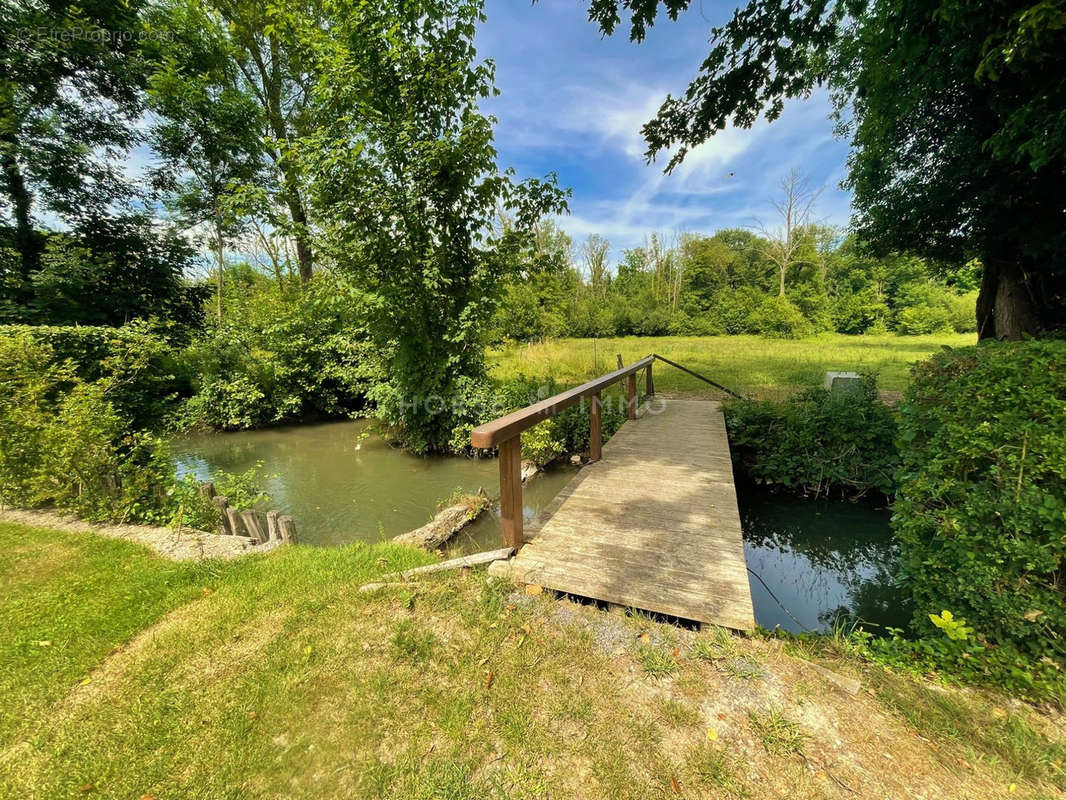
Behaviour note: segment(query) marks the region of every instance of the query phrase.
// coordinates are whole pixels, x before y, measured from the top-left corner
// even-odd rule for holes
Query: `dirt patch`
[[[186,528],[178,530],[169,528],[135,525],[101,525],[88,523],[75,517],[48,511],[13,509],[1,509],[0,522],[8,522],[74,533],[89,531],[106,537],[130,540],[146,546],[162,556],[178,561],[193,561],[203,559],[229,559],[255,552],[267,552],[282,544],[278,541],[256,544],[247,537],[222,535]]]
[[[984,768],[973,754],[958,746],[928,741],[885,708],[869,687],[852,695],[815,665],[786,653],[780,641],[752,639],[715,630],[700,632],[649,623],[644,633],[635,633],[634,620],[560,598],[548,618],[562,630],[584,632],[603,652],[611,654],[621,703],[629,720],[637,708],[661,720],[665,706],[686,722],[680,725],[660,724],[660,750],[676,763],[701,747],[717,765],[733,763],[749,794],[719,793],[710,796],[865,798],[987,798],[1003,796],[1029,796],[1020,784],[1011,790],[1012,777]],[[647,673],[635,655],[641,646],[666,648],[679,662],[675,673],[657,676]],[[798,745],[775,752],[758,726],[763,719],[794,732]],[[674,777],[685,796],[706,796],[690,783],[698,779],[680,772]],[[1062,796],[1050,787],[1041,786],[1049,798]],[[513,603],[528,604],[518,592],[509,598]]]

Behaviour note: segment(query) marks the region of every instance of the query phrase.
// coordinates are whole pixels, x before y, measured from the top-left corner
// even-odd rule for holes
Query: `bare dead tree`
[[[796,257],[804,240],[801,232],[814,223],[813,215],[815,205],[824,187],[812,187],[808,177],[795,168],[780,181],[781,196],[772,202],[778,216],[778,224],[773,227],[760,223],[756,226],[761,236],[767,242],[760,250],[777,267],[779,274],[779,296],[785,295],[787,273],[791,267],[807,262]]]
[[[592,234],[582,245],[581,251],[589,279],[590,286],[594,296],[605,297],[609,278],[608,263],[608,257],[610,246],[608,240],[597,234]]]

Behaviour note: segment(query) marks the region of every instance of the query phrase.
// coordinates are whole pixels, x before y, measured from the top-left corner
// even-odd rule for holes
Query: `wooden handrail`
[[[601,415],[601,391],[620,380],[626,378],[627,394],[627,415],[629,419],[636,419],[636,373],[646,369],[647,394],[653,394],[652,366],[655,357],[649,356],[638,361],[569,390],[560,393],[476,428],[471,432],[471,445],[477,448],[498,447],[499,457],[501,525],[504,547],[520,548],[523,541],[523,515],[520,434],[542,421],[556,415],[587,397],[591,397],[590,414],[590,457],[594,462],[601,457],[602,434]]]
[[[619,369],[475,428],[471,433],[471,445],[476,448],[498,447],[499,453],[501,526],[504,546],[519,549],[522,545],[523,516],[520,433],[572,406],[590,396],[590,457],[593,462],[600,460],[602,443],[601,392],[616,382],[624,381],[627,397],[627,418],[636,419],[636,372],[646,370],[646,396],[653,396],[655,392],[652,371],[654,360],[660,360],[714,386],[735,397],[741,397],[737,393],[679,364],[656,354],[652,354],[627,366],[622,366],[622,357],[618,356]]]
[[[552,417],[586,397],[597,395],[612,384],[643,369],[649,369],[654,359],[652,355],[602,376],[572,389],[565,391],[473,429],[471,436],[471,445],[477,448],[490,448],[516,436],[547,418]]]

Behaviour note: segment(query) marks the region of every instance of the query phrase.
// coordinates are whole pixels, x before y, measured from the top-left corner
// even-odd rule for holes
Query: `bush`
[[[453,428],[450,440],[450,451],[458,454],[471,454],[470,433],[474,427],[559,393],[562,389],[552,380],[537,380],[520,376],[503,382],[479,384],[468,392],[460,409],[456,412],[463,420]],[[589,400],[575,405],[523,432],[521,442],[523,458],[542,466],[562,454],[587,452],[590,444],[589,417]],[[619,429],[626,419],[625,401],[620,393],[608,392],[603,394],[601,410],[601,429],[605,441]]]
[[[70,511],[87,520],[168,524],[180,520],[183,525],[213,531],[220,522],[217,509],[200,494],[198,481],[190,476],[178,481],[167,444],[147,431],[131,428],[128,417],[117,409],[113,399],[122,380],[105,370],[103,376],[92,382],[81,377],[72,359],[62,359],[33,331],[9,332],[0,338],[0,504],[24,507],[48,506]],[[220,472],[213,480],[235,509],[248,508],[262,498],[257,488],[259,468],[235,476]]]
[[[328,273],[319,274],[307,288],[287,290],[260,274],[232,267],[227,274],[226,305],[222,325],[217,322],[181,356],[187,370],[196,375],[196,393],[186,406],[191,423],[230,431],[310,418],[342,416],[361,409],[371,385],[378,377],[378,361],[365,333],[365,301],[361,293],[345,281]]]
[[[834,328],[838,333],[857,334],[872,332],[873,326],[880,324],[880,329],[887,330],[884,321],[888,314],[888,306],[869,289],[858,293],[849,293],[843,294],[832,301],[830,312]]]
[[[951,332],[952,313],[945,306],[920,305],[902,309],[897,318],[896,329],[898,333],[905,335],[923,335],[941,332]]]
[[[874,490],[887,495],[893,491],[898,458],[894,444],[897,429],[893,412],[878,399],[875,378],[865,377],[857,393],[833,392],[815,388],[787,401],[732,400],[725,406],[732,455],[738,469],[755,481],[818,496],[837,492],[855,496]]]
[[[943,352],[917,366],[901,412],[902,479],[892,519],[902,550],[901,575],[915,598],[917,630],[937,637],[930,617],[948,610],[975,629],[978,645],[996,653],[997,678],[1017,683],[1066,666],[1066,606],[1063,602],[1062,578],[1066,564],[1066,342],[991,343]]]
[[[778,296],[773,296],[765,299],[749,316],[748,323],[751,330],[769,338],[785,338],[794,339],[809,335],[812,331],[812,327],[799,308],[786,298]]]
[[[112,376],[88,383],[77,375],[70,361],[58,361],[55,352],[28,333],[0,338],[0,503],[21,506],[50,505],[75,512],[89,520],[123,520],[161,522],[166,514],[167,491],[173,481],[173,469],[163,442],[143,431],[131,431],[124,415],[118,412],[109,398],[116,381]]]
[[[728,335],[754,333],[749,320],[764,298],[763,293],[755,288],[745,286],[734,290],[717,292],[713,297],[711,304],[711,313],[716,317],[721,329]]]
[[[12,325],[0,326],[0,342],[13,361],[47,355],[53,368],[69,365],[69,376],[91,383],[101,380],[108,381],[108,400],[131,427],[149,429],[159,428],[175,407],[178,397],[189,392],[189,380],[182,376],[173,347],[160,330],[140,321],[118,328],[99,326],[46,326]],[[39,363],[29,369],[42,376],[49,371],[48,365]]]

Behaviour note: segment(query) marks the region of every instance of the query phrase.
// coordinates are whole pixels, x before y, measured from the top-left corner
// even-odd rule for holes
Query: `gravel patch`
[[[257,545],[247,537],[216,534],[188,528],[177,530],[170,528],[135,525],[101,525],[88,523],[73,516],[48,511],[13,509],[1,509],[0,522],[8,522],[74,533],[89,531],[106,537],[124,539],[137,542],[165,557],[178,561],[191,561],[203,559],[232,559],[246,554],[269,552],[282,544],[279,540]]]

